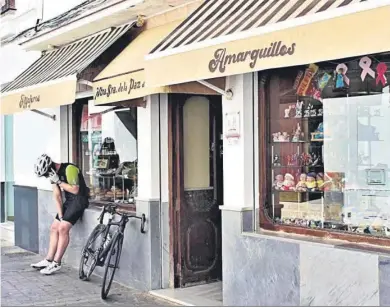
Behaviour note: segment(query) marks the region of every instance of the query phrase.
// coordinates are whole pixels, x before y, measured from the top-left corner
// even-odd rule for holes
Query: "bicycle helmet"
[[[36,175],[39,177],[45,176],[49,171],[52,164],[53,163],[51,158],[47,155],[46,154],[42,154],[37,160],[36,164],[34,166],[34,170]]]

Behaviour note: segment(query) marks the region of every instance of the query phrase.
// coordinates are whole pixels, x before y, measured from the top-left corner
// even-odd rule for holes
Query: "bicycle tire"
[[[103,278],[103,280],[101,292],[101,297],[102,299],[106,299],[110,290],[115,273],[116,270],[119,264],[122,249],[123,241],[123,235],[119,233],[117,233],[112,240],[112,243],[108,254],[106,259],[105,270]],[[115,253],[116,251],[116,256],[114,264],[110,266],[110,263],[111,259]],[[113,265],[113,271],[110,278],[107,277],[109,268],[112,268]]]
[[[86,257],[85,255],[89,246],[97,239],[99,235],[103,233],[106,229],[107,226],[103,224],[98,224],[91,233],[82,251],[81,256],[79,267],[79,279],[86,281],[89,280],[90,277],[94,270],[96,266],[97,260],[93,260],[93,261],[89,270],[87,273],[85,273],[84,266],[86,262]]]

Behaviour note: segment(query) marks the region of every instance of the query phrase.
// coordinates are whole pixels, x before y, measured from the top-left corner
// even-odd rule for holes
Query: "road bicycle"
[[[108,295],[114,276],[116,269],[118,268],[123,244],[124,232],[127,222],[132,218],[141,220],[140,232],[145,233],[144,227],[146,219],[144,213],[140,216],[119,212],[117,210],[117,204],[106,204],[103,208],[98,219],[99,223],[94,229],[90,235],[82,251],[79,269],[79,278],[85,281],[89,280],[96,266],[105,267],[101,292],[101,298],[106,299]],[[103,224],[103,220],[106,213],[110,214],[107,224]],[[114,232],[110,232],[111,226],[118,226]],[[117,215],[121,217],[119,221],[114,221],[114,216]],[[113,271],[109,273],[111,269]]]

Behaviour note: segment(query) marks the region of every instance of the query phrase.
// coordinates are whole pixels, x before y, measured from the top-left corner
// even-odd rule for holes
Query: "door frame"
[[[183,108],[186,101],[190,98],[196,96],[206,97],[211,103],[217,99],[221,99],[219,95],[177,94],[168,94],[168,167],[169,207],[169,239],[170,261],[169,288],[175,288],[180,286],[180,277],[182,277],[182,271],[179,260],[182,258],[182,250],[178,248],[182,240],[182,235],[179,231],[180,225],[181,214],[180,210],[184,196],[184,175],[183,156],[184,152],[183,123]]]

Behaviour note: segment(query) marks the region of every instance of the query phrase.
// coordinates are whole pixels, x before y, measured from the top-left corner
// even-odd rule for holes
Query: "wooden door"
[[[218,107],[218,98],[206,97],[195,97],[180,95],[171,95],[170,106],[170,129],[172,129],[171,142],[171,168],[172,180],[171,190],[172,218],[173,223],[171,228],[173,245],[175,287],[185,287],[217,280],[222,278],[221,246],[221,217],[219,205],[223,204],[222,177],[222,142],[219,137],[222,132],[222,113]]]

